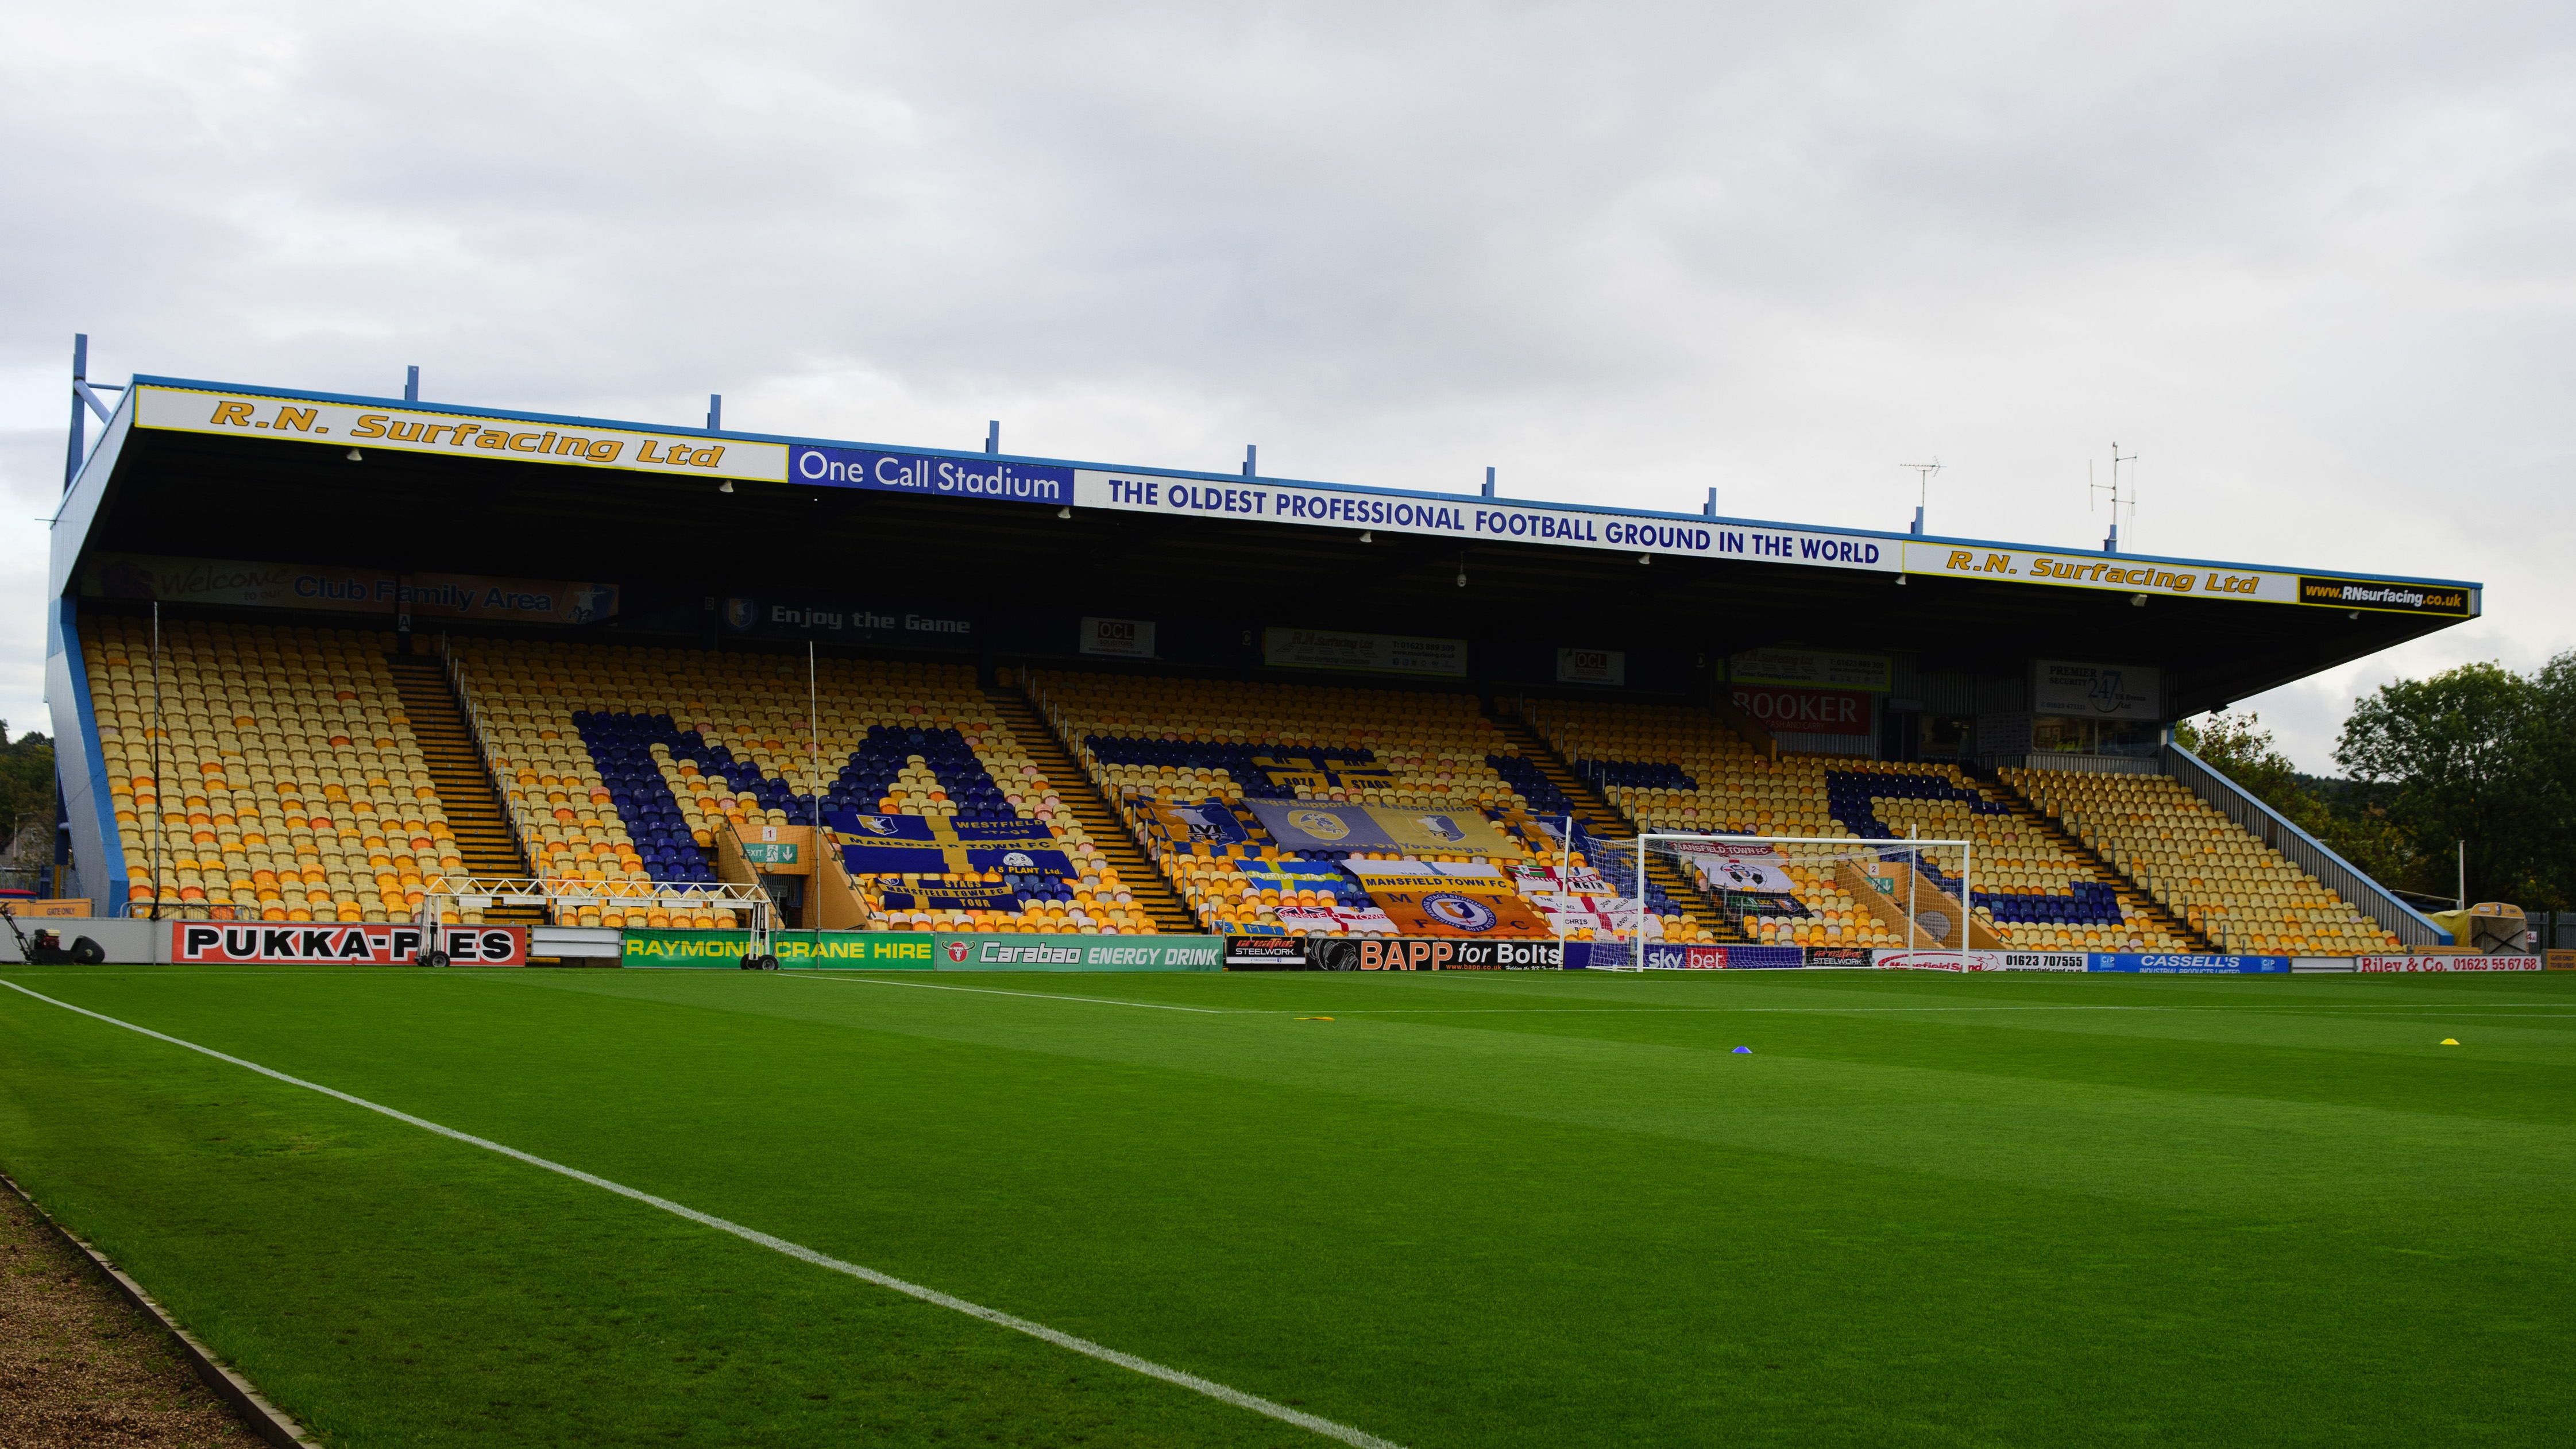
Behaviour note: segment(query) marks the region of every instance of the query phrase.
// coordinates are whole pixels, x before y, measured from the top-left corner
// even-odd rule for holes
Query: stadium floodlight
[[[1724,916],[1753,933],[1768,921],[1814,920],[1831,900],[1850,897],[1852,912],[1898,938],[1906,949],[1956,953],[1963,971],[1976,934],[1991,931],[1977,923],[1971,840],[1645,832],[1630,842],[1594,842],[1599,846],[1616,846],[1586,860],[1620,904],[1597,915],[1590,965],[1595,969],[1654,970],[1662,920],[1651,910],[1657,861],[1668,869],[1667,881],[1714,903]]]

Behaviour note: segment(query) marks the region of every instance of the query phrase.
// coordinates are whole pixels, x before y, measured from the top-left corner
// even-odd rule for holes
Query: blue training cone
[[[1750,1054],[1750,1050],[1749,1046],[1739,1046],[1731,1050],[1733,1051],[1729,1054]]]

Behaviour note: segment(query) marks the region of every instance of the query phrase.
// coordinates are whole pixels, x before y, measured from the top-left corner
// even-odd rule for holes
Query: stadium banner
[[[1688,862],[1702,888],[1732,892],[1785,895],[1793,893],[1796,885],[1785,875],[1785,863],[1770,844],[1738,844],[1718,841],[1690,840],[1667,843],[1667,848]]]
[[[2033,662],[2032,712],[2036,714],[2155,721],[2163,719],[2160,672],[2155,667],[2089,663],[2040,659]]]
[[[934,964],[938,970],[1078,972],[1095,971],[1222,971],[1226,949],[1224,938],[1215,936],[1106,936],[1071,934],[954,934],[937,932]]]
[[[1804,964],[1809,968],[1846,969],[1869,969],[1875,967],[1871,948],[1855,947],[1809,947],[1804,950]]]
[[[1371,898],[1394,924],[1399,934],[1411,936],[1554,936],[1554,928],[1502,882],[1446,881],[1402,889],[1371,889]]]
[[[1871,952],[1873,965],[1878,969],[1933,970],[1956,972],[2043,972],[2082,973],[2092,969],[2090,952],[2043,952],[1973,949],[1965,951],[1930,949],[1876,949]]]
[[[909,889],[889,889],[882,894],[880,904],[887,910],[1017,910],[1016,890],[1008,881],[990,883],[970,878],[958,880],[924,880]]]
[[[1079,652],[1088,655],[1151,659],[1156,657],[1155,642],[1155,625],[1153,621],[1084,616],[1080,618]]]
[[[1227,803],[1218,798],[1211,798],[1201,804],[1193,805],[1140,801],[1138,808],[1164,837],[1184,846],[1203,843],[1217,846],[1240,843],[1248,839],[1248,832]]]
[[[542,421],[500,417],[409,403],[397,405],[316,397],[284,397],[138,381],[134,389],[136,428],[312,442],[337,447],[503,459],[529,463],[771,482],[788,480],[788,449],[785,444],[714,437],[696,430],[645,431],[597,425],[571,417]]]
[[[1397,924],[1373,903],[1364,908],[1341,905],[1327,907],[1281,906],[1274,909],[1275,918],[1284,929],[1301,930],[1313,935],[1340,934],[1363,934],[1394,935]]]
[[[1807,966],[1806,949],[1792,946],[1692,945],[1648,943],[1642,948],[1641,961],[1644,969],[1656,970],[1783,969]]]
[[[182,919],[171,923],[170,960],[179,963],[259,964],[324,963],[393,965],[418,963],[423,933],[418,926],[381,924],[293,925]],[[525,927],[461,926],[444,928],[439,946],[454,965],[526,966],[529,934]]]
[[[2286,974],[2292,969],[2292,958],[2282,956],[2183,955],[2121,953],[2089,953],[2087,971],[2148,974]]]
[[[1226,937],[1224,966],[1227,971],[1301,971],[1310,969],[1308,940],[1302,937],[1283,935],[1231,936]]]
[[[1452,813],[1424,812],[1389,806],[1334,805],[1313,802],[1249,799],[1244,802],[1281,849],[1478,855],[1494,859],[1522,859],[1527,852],[1478,813],[1468,809]]]
[[[1264,629],[1264,663],[1272,666],[1347,671],[1464,677],[1467,673],[1467,644],[1466,640],[1279,627]]]
[[[2304,956],[2293,958],[2291,969],[2294,973],[2349,973],[2356,970],[2356,960],[2349,957],[2315,957]]]
[[[769,949],[784,969],[932,969],[936,945],[930,933],[876,932],[780,932],[772,932]],[[751,941],[746,931],[629,929],[622,933],[621,965],[640,968],[738,969]]]
[[[1192,515],[1349,530],[1364,529],[1453,539],[1461,543],[1508,541],[1591,549],[1893,572],[1897,566],[1898,540],[1862,534],[1785,528],[1747,521],[1667,516],[1445,496],[1411,496],[1261,479],[1217,481],[1160,474],[1084,468],[1074,471],[1075,506],[1169,515]]]
[[[908,874],[961,875],[984,870],[1069,877],[1078,873],[1047,827],[1034,821],[967,821],[941,816],[883,815],[830,812],[824,818],[847,869],[854,875]]]
[[[2446,586],[2403,582],[2300,576],[2298,602],[2317,606],[2467,618],[2474,611],[2470,588],[2463,586]]]
[[[974,500],[1062,505],[1074,500],[1073,469],[1001,458],[993,455],[944,455],[796,444],[786,449],[786,481],[812,485]]]
[[[1625,684],[1625,651],[1560,647],[1556,651],[1556,682],[1619,687]]]
[[[1563,969],[1570,963],[1579,968],[1589,949],[1584,943],[1561,944],[1553,940],[1476,940],[1442,936],[1425,938],[1307,938],[1308,969],[1327,971],[1403,971]]]
[[[724,597],[720,617],[724,628],[733,634],[773,636],[855,644],[907,644],[919,646],[953,647],[977,641],[975,622],[969,613],[954,608],[894,605],[879,601],[751,596]]]
[[[2353,958],[2352,970],[2363,973],[2470,972],[2536,972],[2544,969],[2544,958],[2536,955],[2428,954],[2399,956],[2378,955]]]
[[[1728,657],[1728,678],[1733,682],[1889,692],[1893,686],[1893,659],[1887,655],[1790,648],[1765,648]]]
[[[2544,952],[2545,969],[2552,971],[2576,971],[2576,950],[2551,949]]]
[[[1857,691],[1745,684],[1731,685],[1732,701],[1770,730],[1797,733],[1866,736],[1874,734],[1871,694]]]
[[[82,572],[82,591],[87,597],[375,614],[407,611],[431,621],[468,619],[579,625],[608,618],[618,613],[618,589],[614,585],[438,573],[396,573],[373,569],[108,552],[92,556]]]
[[[2077,551],[2037,550],[1910,541],[1903,545],[1903,566],[1906,573],[2177,597],[2209,597],[2248,602],[2297,603],[2299,575],[2257,569],[2104,556]]]

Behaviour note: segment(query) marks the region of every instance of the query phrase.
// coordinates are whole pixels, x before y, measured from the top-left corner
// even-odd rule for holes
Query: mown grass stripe
[[[473,1147],[489,1151],[661,1210],[820,1268],[849,1276],[1040,1340],[1361,1449],[1402,1449],[1399,1445],[1357,1429],[918,1284],[838,1258],[579,1169],[189,1041],[43,995],[13,981],[0,979],[0,985],[43,1003],[311,1091]]]

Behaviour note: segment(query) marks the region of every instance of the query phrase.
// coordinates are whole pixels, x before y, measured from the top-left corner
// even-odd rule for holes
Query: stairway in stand
[[[1497,712],[1489,717],[1520,756],[1532,762],[1543,776],[1573,803],[1578,818],[1587,833],[1607,841],[1633,841],[1638,832],[1625,816],[1594,787],[1578,775],[1546,741],[1519,718]],[[1751,944],[1745,934],[1694,886],[1687,882],[1667,856],[1649,855],[1646,872],[1651,882],[1689,912],[1693,919],[1717,941],[1726,944]]]
[[[1122,884],[1161,934],[1194,934],[1203,929],[1158,868],[1128,833],[1126,826],[1026,697],[1010,690],[994,689],[985,691],[998,714],[1119,877]]]
[[[441,665],[430,657],[389,655],[389,666],[467,872],[476,877],[526,877],[528,870],[509,831],[502,803]],[[485,912],[485,919],[493,924],[534,926],[545,923],[540,907],[493,907]]]
[[[2088,878],[2113,885],[2124,916],[2143,916],[2183,941],[2190,951],[2217,954],[2218,948],[2207,936],[2149,896],[2137,883],[2021,793],[1999,780],[1979,779],[1971,783],[1994,800],[2009,807],[2016,817],[2087,865]]]

